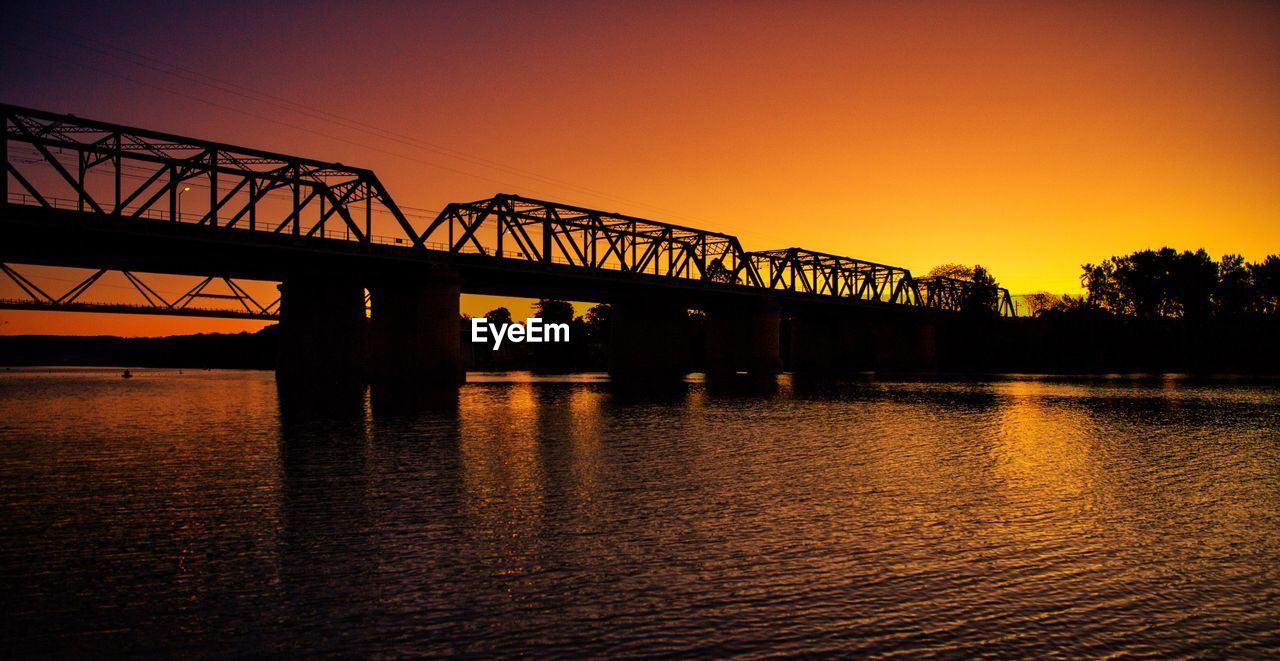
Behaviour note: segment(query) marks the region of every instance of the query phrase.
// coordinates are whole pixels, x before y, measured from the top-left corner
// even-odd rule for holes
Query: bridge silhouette
[[[780,319],[789,319],[792,369],[820,371],[835,368],[929,368],[937,359],[939,329],[968,316],[1013,316],[1009,293],[1001,287],[942,277],[914,278],[908,269],[800,248],[747,252],[734,235],[511,194],[447,205],[434,216],[400,208],[371,170],[3,104],[5,180],[0,269],[26,297],[0,299],[0,308],[279,319],[282,333],[279,372],[283,378],[453,382],[463,378],[458,321],[459,293],[468,293],[608,302],[615,308],[610,368],[615,377],[668,377],[683,374],[677,345],[688,309],[701,309],[708,317],[707,355],[713,372],[774,373],[780,369]],[[83,296],[108,272],[120,272],[144,302],[89,303]],[[89,269],[89,274],[64,293],[51,293],[22,270],[27,265]],[[198,277],[188,292],[169,301],[145,280],[151,273]],[[259,301],[241,283],[242,279],[280,282],[277,300]]]

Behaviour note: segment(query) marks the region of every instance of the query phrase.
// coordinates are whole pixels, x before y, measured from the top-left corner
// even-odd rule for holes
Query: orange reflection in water
[[[1087,433],[1088,418],[1067,400],[1049,401],[1049,388],[1041,381],[1023,380],[1001,384],[1002,405],[998,408],[994,440],[991,450],[994,473],[1006,488],[1025,494],[1033,494],[1046,505],[1078,507],[1091,490],[1092,450],[1095,436]]]
[[[462,400],[460,414],[460,448],[464,514],[472,523],[468,530],[493,548],[492,571],[495,575],[522,575],[539,571],[536,556],[536,531],[541,527],[546,478],[538,450],[538,409],[532,384],[524,383],[507,387],[478,389],[477,396]]]

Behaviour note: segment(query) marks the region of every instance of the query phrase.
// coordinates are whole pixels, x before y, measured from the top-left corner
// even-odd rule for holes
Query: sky
[[[731,233],[750,251],[797,246],[925,271],[941,263],[983,264],[1013,293],[1079,291],[1080,264],[1163,245],[1259,259],[1280,249],[1280,6],[1273,3],[1016,2],[433,3],[45,3],[9,3],[0,33],[0,101],[371,168],[401,205],[431,211],[447,203],[511,192]],[[210,319],[0,311],[0,333],[157,335],[259,328],[260,323]],[[462,311],[477,314],[506,302],[520,318],[528,303],[465,296]]]

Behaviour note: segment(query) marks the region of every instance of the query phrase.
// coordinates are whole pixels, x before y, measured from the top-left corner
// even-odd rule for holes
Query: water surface
[[[1280,652],[1280,394],[1275,383],[1202,382],[1179,378],[1054,380],[1024,376],[960,382],[867,381],[808,386],[783,377],[771,388],[714,387],[696,380],[655,398],[617,392],[600,376],[539,379],[525,375],[475,375],[457,394],[412,396],[376,391],[324,398],[280,397],[270,372],[136,370],[128,381],[115,370],[12,371],[0,374],[0,566],[8,650],[23,654],[560,654],[766,655],[775,653],[1064,655],[1263,656]]]

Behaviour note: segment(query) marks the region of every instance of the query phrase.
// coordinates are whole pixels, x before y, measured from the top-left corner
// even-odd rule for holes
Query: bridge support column
[[[929,319],[885,317],[869,320],[875,350],[872,363],[877,370],[902,370],[911,371],[937,369],[937,335],[936,322]]]
[[[815,311],[792,318],[789,368],[795,373],[818,376],[835,376],[861,371],[906,371],[935,369],[937,365],[937,337],[936,322],[930,319],[905,317],[889,312],[871,311],[848,313],[830,313]]]
[[[656,296],[619,298],[611,302],[610,341],[608,361],[610,377],[616,381],[639,382],[673,382],[681,380],[688,371],[689,322],[686,306]]]
[[[873,340],[866,323],[850,316],[815,312],[807,312],[792,317],[788,367],[793,373],[818,376],[835,376],[873,369],[874,364],[872,359],[874,351]]]
[[[777,302],[766,300],[730,306],[708,308],[705,351],[708,376],[723,376],[745,371],[754,376],[771,376],[781,371],[782,365],[780,354],[780,311]]]
[[[909,334],[913,347],[913,362],[915,369],[930,370],[937,370],[939,366],[938,323],[933,319],[913,320],[909,329]]]
[[[407,277],[402,281],[380,283],[371,287],[371,354],[369,377],[374,382],[411,384],[419,386],[453,385],[465,381],[465,368],[461,354],[459,316],[460,293],[462,280],[455,272],[442,270],[426,276]]]
[[[288,278],[279,287],[281,294],[280,347],[277,370],[279,380],[319,388],[357,383],[363,379],[366,354],[366,323],[363,288],[355,279],[316,275],[301,275]]]

